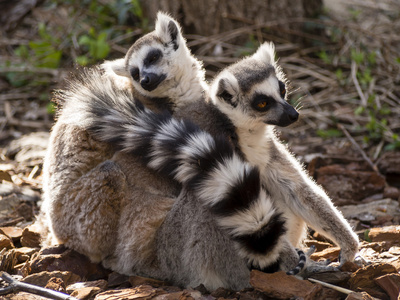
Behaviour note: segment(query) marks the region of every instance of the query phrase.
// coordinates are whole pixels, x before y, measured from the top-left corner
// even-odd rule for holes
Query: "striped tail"
[[[79,87],[74,88],[74,98],[83,98],[85,114],[87,118],[87,129],[99,140],[113,144],[119,150],[141,157],[148,167],[173,178],[192,191],[198,198],[216,217],[217,224],[237,243],[239,251],[251,265],[263,268],[277,261],[279,257],[281,238],[286,232],[285,221],[281,214],[276,211],[266,190],[261,186],[259,170],[241,159],[235,152],[231,144],[223,137],[214,137],[202,130],[190,121],[174,119],[169,113],[157,114],[149,110],[123,90],[113,89],[113,84],[108,81],[107,77],[102,77],[103,84],[91,84],[92,81],[98,83],[99,72],[86,72],[84,92],[79,92]]]

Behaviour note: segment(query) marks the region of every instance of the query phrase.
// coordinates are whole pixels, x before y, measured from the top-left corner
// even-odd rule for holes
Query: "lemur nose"
[[[150,80],[150,76],[146,75],[143,77],[142,78],[140,83],[143,85],[143,84],[147,85],[150,84],[151,78]]]
[[[298,120],[299,114],[296,110],[293,110],[289,115],[290,120],[293,121],[293,122]]]

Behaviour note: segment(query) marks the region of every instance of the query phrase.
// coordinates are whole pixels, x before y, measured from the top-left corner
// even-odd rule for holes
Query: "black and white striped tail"
[[[297,252],[299,256],[299,262],[297,266],[293,269],[287,272],[286,274],[289,275],[296,275],[300,273],[304,268],[306,263],[306,256],[304,252],[300,249],[297,249]]]
[[[144,107],[139,101],[135,101],[127,92],[113,88],[113,83],[107,83],[107,77],[101,79],[105,84],[98,84],[100,72],[85,72],[84,77],[84,91],[80,93],[80,87],[75,85],[74,98],[81,97],[85,102],[84,109],[88,119],[88,130],[99,140],[114,144],[117,149],[141,157],[147,166],[161,173],[171,176],[195,193],[198,198],[216,215],[217,222],[237,243],[240,253],[249,260],[249,263],[263,268],[278,259],[280,238],[286,231],[284,219],[274,208],[267,192],[261,185],[259,170],[241,159],[235,152],[231,144],[223,137],[213,137],[191,122],[184,120],[177,120],[167,113],[157,114]]]

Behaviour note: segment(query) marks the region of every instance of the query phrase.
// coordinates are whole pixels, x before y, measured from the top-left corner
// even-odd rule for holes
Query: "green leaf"
[[[49,102],[46,106],[46,110],[48,114],[54,115],[56,110],[56,106],[53,102]]]
[[[355,111],[354,110],[355,115],[360,115],[365,112],[365,107],[362,106],[358,106]]]
[[[83,66],[87,66],[88,65],[90,61],[88,57],[84,56],[78,56],[76,59],[76,61],[79,65]]]
[[[60,51],[56,51],[47,55],[41,59],[39,61],[37,65],[39,67],[51,68],[55,69],[59,67],[60,61],[62,56],[62,52]]]
[[[92,40],[89,36],[85,35],[82,36],[81,35],[78,41],[78,44],[81,45],[89,46],[91,44]]]
[[[351,49],[351,59],[355,61],[356,63],[356,64],[360,65],[364,60],[365,59],[364,54],[364,52],[359,51],[355,49]]]
[[[321,137],[327,139],[325,138],[341,137],[343,132],[337,129],[328,129],[326,130],[317,130],[317,135]]]
[[[27,59],[29,56],[29,50],[27,46],[23,45],[20,46],[14,50],[15,55],[16,55],[22,58]]]

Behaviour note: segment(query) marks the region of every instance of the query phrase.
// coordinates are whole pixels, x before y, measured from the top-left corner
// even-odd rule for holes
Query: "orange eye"
[[[259,108],[265,108],[267,106],[267,102],[265,101],[258,103],[257,106]]]
[[[284,97],[286,93],[286,89],[284,88],[282,88],[281,91],[281,96]]]

